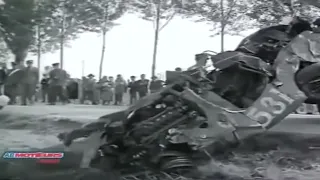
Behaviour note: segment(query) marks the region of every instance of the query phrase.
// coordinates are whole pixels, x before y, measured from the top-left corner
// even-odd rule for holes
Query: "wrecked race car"
[[[200,161],[198,155],[211,153],[215,148],[223,151],[226,144],[236,144],[248,137],[263,133],[277,124],[292,112],[296,110],[308,97],[305,92],[298,87],[296,81],[296,75],[301,69],[301,62],[318,62],[319,49],[320,45],[318,35],[307,30],[295,38],[279,52],[271,68],[274,70],[275,74],[269,71],[269,64],[254,56],[235,51],[226,52],[215,55],[203,53],[198,60],[196,65],[181,73],[175,72],[168,72],[167,77],[169,84],[159,92],[150,95],[142,99],[126,110],[106,115],[100,118],[98,122],[91,123],[80,129],[58,135],[67,147],[71,145],[73,140],[82,137],[90,136],[93,132],[100,132],[101,136],[97,144],[84,150],[86,155],[80,166],[117,170],[124,174],[147,170],[170,171],[192,168]],[[244,87],[233,86],[243,75],[247,75],[245,80],[253,83],[241,85]],[[211,66],[206,62],[211,59]],[[212,70],[207,70],[209,66]]]
[[[277,124],[289,114],[297,109],[310,95],[299,88],[296,81],[296,74],[305,68],[299,65],[304,61],[316,63],[318,59],[320,42],[317,34],[307,31],[292,40],[280,50],[272,66],[256,56],[237,51],[231,51],[213,55],[206,52],[202,53],[198,56],[196,65],[181,73],[173,72],[167,72],[168,85],[160,91],[152,94],[140,100],[134,105],[125,110],[103,116],[98,121],[86,125],[78,129],[58,135],[65,145],[72,148],[73,140],[83,137],[88,137],[87,142],[80,148],[85,153],[67,152],[60,165],[46,165],[47,171],[62,171],[89,167],[98,169],[104,172],[117,171],[123,176],[149,171],[172,171],[180,173],[184,170],[188,170],[209,159],[207,155],[216,150],[224,151],[227,145],[235,145],[248,137],[263,133]],[[24,174],[34,167],[40,171],[42,165],[33,166],[24,164]],[[53,148],[49,148],[42,151],[58,150]]]

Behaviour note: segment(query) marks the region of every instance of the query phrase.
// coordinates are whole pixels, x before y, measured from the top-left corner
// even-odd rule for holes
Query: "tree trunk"
[[[224,0],[220,0],[220,6],[221,16],[220,27],[221,25],[220,34],[221,52],[224,52],[224,35],[225,25],[225,21],[224,6]]]
[[[154,38],[154,47],[153,54],[152,71],[152,76],[155,76],[156,66],[157,51],[159,36],[160,20],[161,1],[159,0],[158,1],[156,9],[156,22]]]
[[[221,45],[221,52],[224,52],[224,33],[225,27],[223,24],[221,27],[220,37]]]
[[[65,30],[65,13],[63,9],[63,13],[62,11],[63,14],[62,17],[60,37],[60,66],[62,70],[64,66],[64,46]]]
[[[39,72],[39,77],[41,77],[41,71],[40,73],[41,65],[41,47],[42,45],[40,33],[40,28],[41,27],[37,26],[37,61]]]
[[[106,30],[103,30],[102,35],[102,47],[101,56],[99,70],[99,79],[100,81],[102,77],[103,65],[105,52],[106,36]]]
[[[64,65],[64,63],[63,65],[64,61],[64,37],[65,36],[61,35],[60,42],[60,66],[62,70]]]

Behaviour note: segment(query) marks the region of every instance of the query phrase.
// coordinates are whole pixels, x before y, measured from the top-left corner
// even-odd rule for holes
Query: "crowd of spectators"
[[[87,104],[89,103],[93,105],[99,104],[106,105],[122,105],[135,104],[136,100],[142,98],[148,94],[153,93],[159,90],[164,86],[164,82],[155,76],[150,79],[152,80],[147,79],[145,74],[141,74],[139,79],[136,78],[136,76],[132,76],[126,81],[120,73],[116,77],[110,76],[103,76],[100,80],[96,80],[93,74],[89,74],[87,77],[83,77],[80,81],[74,80],[70,80],[67,86],[67,92],[69,99],[80,99],[80,104]],[[77,87],[81,88],[80,91],[75,89]],[[82,92],[82,95],[76,95],[76,94]]]
[[[120,73],[116,77],[110,76],[104,76],[98,81],[93,74],[89,74],[89,75],[80,79],[71,78],[66,71],[60,68],[58,63],[54,63],[51,67],[47,65],[41,79],[39,76],[39,69],[33,66],[33,60],[27,60],[25,66],[20,66],[12,61],[11,65],[12,69],[8,69],[6,63],[0,63],[0,95],[7,95],[10,99],[9,104],[31,105],[35,102],[47,103],[49,105],[54,105],[57,103],[65,104],[72,103],[86,104],[99,105],[128,105],[134,104],[137,100],[157,91],[164,87],[165,83],[164,81],[155,76],[154,76],[149,80],[144,73],[137,77],[132,75],[127,81]],[[298,114],[314,114],[318,112],[318,108],[313,105],[305,105],[296,110]],[[174,71],[181,72],[181,68],[177,67]]]
[[[11,64],[12,68],[8,69],[5,63],[0,64],[0,94],[4,94],[10,98],[9,104],[31,105],[38,101],[49,105],[74,103],[98,105],[96,104],[109,105],[123,105],[134,104],[139,99],[151,93],[159,91],[164,86],[164,82],[155,76],[148,79],[145,74],[141,74],[139,77],[133,76],[126,80],[120,73],[116,77],[110,76],[103,76],[100,80],[95,78],[94,74],[90,74],[82,79],[71,78],[65,70],[61,69],[59,62],[46,67],[42,77],[39,77],[39,69],[33,66],[33,60],[28,60],[25,65],[19,65],[13,62]],[[181,68],[176,68],[176,71],[181,71]]]

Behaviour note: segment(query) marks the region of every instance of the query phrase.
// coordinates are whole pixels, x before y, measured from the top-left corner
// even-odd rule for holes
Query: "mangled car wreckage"
[[[320,41],[319,34],[305,29],[293,36],[285,30],[293,26],[279,26],[263,31],[262,35],[258,32],[242,42],[236,50],[215,54],[208,52],[201,53],[196,56],[197,63],[184,72],[167,72],[167,86],[160,91],[152,94],[140,100],[134,105],[122,111],[106,115],[100,118],[98,122],[91,123],[73,131],[58,135],[66,146],[70,146],[73,140],[82,137],[89,137],[98,132],[100,140],[92,147],[93,151],[86,151],[80,167],[92,167],[100,169],[118,170],[123,174],[135,172],[140,170],[175,171],[194,167],[197,163],[198,155],[211,149],[220,148],[225,144],[236,144],[247,137],[262,133],[273,127],[301,105],[307,99],[313,99],[316,94],[314,85],[318,77],[314,75],[301,85],[299,74],[303,69],[318,64],[320,55]],[[260,56],[255,49],[248,46],[255,42],[255,36],[263,36],[267,40],[259,43],[258,47],[264,49]],[[264,55],[269,57],[275,54],[271,62]]]
[[[291,36],[285,31],[288,27],[277,26],[266,33],[268,39],[266,43],[261,45],[270,57],[270,53],[276,54],[272,62],[264,60],[245,47],[245,51],[241,51],[246,42],[242,42],[236,51],[230,51],[217,54],[206,52],[196,55],[197,64],[183,72],[167,72],[167,79],[168,85],[159,92],[150,95],[142,99],[128,109],[101,117],[99,122],[92,123],[80,129],[59,135],[67,146],[71,144],[72,140],[81,137],[90,136],[91,132],[101,131],[101,144],[97,145],[96,152],[90,156],[92,158],[84,166],[106,167],[124,170],[151,169],[163,171],[190,168],[194,166],[197,161],[196,155],[200,152],[205,152],[207,148],[219,147],[223,144],[236,143],[246,138],[266,131],[278,123],[302,104],[308,98],[313,98],[316,93],[313,85],[319,76],[314,75],[308,79],[308,89],[301,88],[298,74],[305,68],[317,64],[320,56],[320,43],[319,34],[311,31],[304,31],[297,36]],[[308,64],[306,67],[301,64]]]

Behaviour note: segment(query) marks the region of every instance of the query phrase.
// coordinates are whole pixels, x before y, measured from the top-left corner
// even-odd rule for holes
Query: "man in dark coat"
[[[89,74],[87,77],[86,81],[83,82],[83,89],[84,87],[83,96],[81,102],[85,103],[85,100],[89,100],[90,101],[92,105],[96,105],[98,103],[95,100],[96,81],[93,74]]]
[[[18,72],[17,74],[15,73],[19,71],[23,72],[17,68],[17,63],[13,62],[11,62],[12,69],[8,70],[6,82],[5,80],[5,95],[7,95],[10,99],[9,104],[16,104],[16,97],[18,94],[20,80],[20,76]],[[22,78],[22,75],[21,76]]]
[[[148,94],[149,86],[149,80],[145,78],[145,74],[141,74],[141,79],[137,81],[138,89],[139,97],[140,99],[147,95]]]
[[[67,85],[67,89],[68,99],[72,100],[76,100],[80,97],[78,97],[79,90],[79,86],[78,88],[79,84],[78,81],[75,79],[70,79],[70,80]]]
[[[137,99],[138,84],[137,83],[136,78],[135,76],[131,76],[130,79],[130,81],[128,83],[129,92],[130,96],[130,103],[131,105],[135,103]]]
[[[7,70],[6,63],[2,63],[4,64],[1,64],[0,75],[0,95],[4,95],[4,85],[7,75]]]
[[[35,94],[36,87],[39,81],[39,72],[38,68],[34,67],[33,66],[33,61],[31,60],[27,60],[29,61],[26,61],[27,66],[23,68],[22,69],[24,75],[23,76],[21,83],[21,91],[22,89],[21,96],[21,105],[27,105],[27,98],[29,102],[31,104],[33,104],[33,97]]]
[[[123,95],[126,91],[127,87],[127,83],[126,82],[123,78],[122,75],[118,74],[116,79],[115,82],[115,100],[114,105],[122,105],[123,101]]]
[[[66,97],[64,92],[64,88],[66,88],[66,81],[68,76],[66,71],[60,68],[59,65],[61,64],[57,63],[53,63],[55,64],[52,64],[53,68],[49,73],[49,98],[48,96],[49,105],[55,105],[57,100],[57,97],[59,97],[59,100],[63,103],[67,103],[68,101],[67,97]]]
[[[151,81],[150,84],[150,92],[153,93],[158,91],[163,88],[163,83],[165,83],[161,80],[157,78],[159,77],[156,76],[153,76]]]

